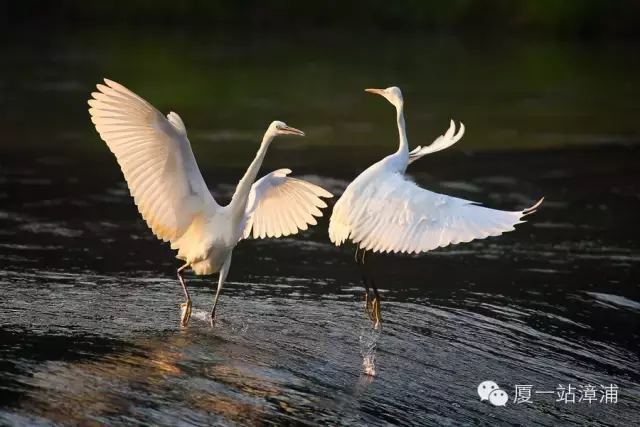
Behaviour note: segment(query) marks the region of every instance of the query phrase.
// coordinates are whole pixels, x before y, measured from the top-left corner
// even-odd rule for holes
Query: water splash
[[[244,334],[248,329],[249,326],[242,317],[225,315],[217,312],[215,320],[215,328],[219,329],[223,329],[229,332]],[[210,312],[206,310],[199,310],[193,309],[191,318],[210,325]]]
[[[363,372],[367,375],[372,377],[376,376],[375,364],[376,348],[377,342],[381,334],[381,327],[376,328],[368,326],[370,327],[362,327],[359,337],[360,348],[363,359]]]
[[[210,311],[193,309],[191,317],[193,318],[191,319],[196,319],[199,321],[205,322],[209,324],[210,322]]]

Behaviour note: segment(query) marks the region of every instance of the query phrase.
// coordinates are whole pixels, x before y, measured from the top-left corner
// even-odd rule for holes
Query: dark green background
[[[266,162],[314,167],[328,163],[350,167],[356,157],[363,165],[395,149],[397,138],[392,107],[379,98],[362,92],[364,88],[397,85],[404,90],[409,138],[412,146],[428,144],[447,129],[450,118],[465,123],[468,133],[452,150],[544,148],[569,145],[634,144],[639,141],[640,66],[637,39],[638,1],[506,1],[490,0],[351,2],[163,1],[135,0],[124,2],[14,2],[5,4],[3,54],[0,58],[0,120],[4,130],[0,150],[93,153],[108,162],[109,154],[90,123],[86,101],[102,77],[112,78],[140,94],[164,112],[177,111],[185,122],[200,164],[245,165],[254,152],[262,133],[272,120],[282,120],[307,132],[307,138],[289,138],[275,145]]]

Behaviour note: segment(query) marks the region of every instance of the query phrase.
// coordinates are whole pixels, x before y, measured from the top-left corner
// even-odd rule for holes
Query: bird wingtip
[[[523,212],[523,216],[529,215],[534,213],[536,212],[538,207],[541,205],[545,198],[543,196],[538,202],[529,208],[525,209]]]
[[[531,209],[535,209],[541,205],[545,198],[546,197],[542,197],[535,205],[530,208]]]
[[[293,172],[291,171],[293,170],[286,168],[281,168],[283,169],[279,169],[273,172],[273,175],[277,177],[285,177]]]

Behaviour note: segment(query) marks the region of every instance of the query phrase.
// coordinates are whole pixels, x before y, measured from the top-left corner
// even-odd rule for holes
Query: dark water
[[[478,48],[434,41],[379,45],[385,59],[373,69],[372,47],[363,42],[349,57],[347,45],[332,54],[316,45],[262,44],[237,50],[202,41],[193,50],[178,50],[181,41],[168,38],[154,41],[54,40],[5,52],[1,74],[3,135],[0,167],[0,425],[209,425],[213,424],[406,425],[636,425],[640,416],[640,296],[638,287],[640,186],[637,182],[638,148],[636,66],[609,47],[530,45],[483,48],[490,59],[482,60]],[[268,122],[277,118],[307,131],[308,138],[275,143],[264,171],[284,166],[338,194],[361,170],[396,146],[391,106],[360,91],[365,87],[398,84],[406,93],[410,145],[425,144],[443,131],[450,116],[465,122],[469,132],[454,148],[422,159],[410,169],[416,181],[428,188],[506,209],[524,208],[544,194],[546,201],[538,212],[511,234],[414,256],[375,256],[374,271],[383,296],[383,330],[375,335],[363,313],[363,293],[350,248],[335,248],[328,242],[326,218],[316,227],[293,238],[239,243],[221,300],[218,327],[210,330],[206,317],[216,288],[215,278],[187,276],[195,306],[191,327],[181,330],[178,320],[182,293],[174,273],[179,264],[168,247],[155,240],[137,214],[113,158],[92,131],[84,103],[93,85],[103,74],[122,81],[166,110],[178,110],[187,124],[204,176],[217,199],[227,201]],[[618,385],[618,403],[556,403],[558,386]],[[480,401],[475,389],[484,379],[496,381],[511,397],[504,409]],[[520,383],[555,394],[534,394],[530,403],[514,404],[514,387]],[[363,375],[363,355],[375,355],[376,377]],[[546,57],[546,77],[528,71]]]

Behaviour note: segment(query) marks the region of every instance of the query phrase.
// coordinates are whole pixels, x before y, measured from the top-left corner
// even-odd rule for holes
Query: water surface
[[[640,299],[636,274],[640,256],[636,214],[640,203],[637,164],[637,66],[606,48],[536,44],[476,49],[447,41],[430,40],[380,43],[375,46],[386,54],[373,58],[374,47],[350,41],[333,53],[315,43],[263,42],[237,49],[209,40],[192,41],[193,49],[181,49],[185,40],[50,40],[50,45],[11,50],[2,58],[0,111],[5,129],[0,151],[0,423],[11,425],[209,425],[213,424],[402,425],[634,425],[640,417],[639,331]],[[374,256],[374,272],[383,297],[383,330],[375,334],[363,311],[363,292],[350,247],[334,248],[327,239],[327,220],[293,238],[240,242],[222,295],[217,328],[211,330],[206,317],[215,293],[216,278],[187,276],[196,309],[189,329],[179,328],[179,305],[184,297],[174,274],[179,264],[166,244],[157,242],[139,218],[113,157],[91,129],[85,102],[93,84],[105,75],[123,82],[167,111],[178,111],[186,122],[205,179],[217,200],[227,202],[269,121],[278,118],[307,131],[306,139],[282,138],[271,149],[263,173],[283,166],[339,195],[351,179],[379,157],[395,149],[393,111],[383,100],[361,92],[364,87],[396,84],[404,88],[411,145],[426,144],[446,129],[450,117],[464,121],[469,131],[457,146],[412,165],[409,172],[423,187],[506,209],[522,209],[545,195],[543,207],[514,233],[415,256]],[[558,385],[618,385],[618,403],[556,403],[557,395],[533,395],[533,403],[513,404],[514,388],[518,383],[556,392]],[[480,401],[475,387],[483,380],[494,380],[512,397],[504,409]],[[376,377],[363,375],[363,353],[375,355]],[[535,63],[547,58],[546,77],[534,73]],[[289,60],[273,53],[296,51]]]

